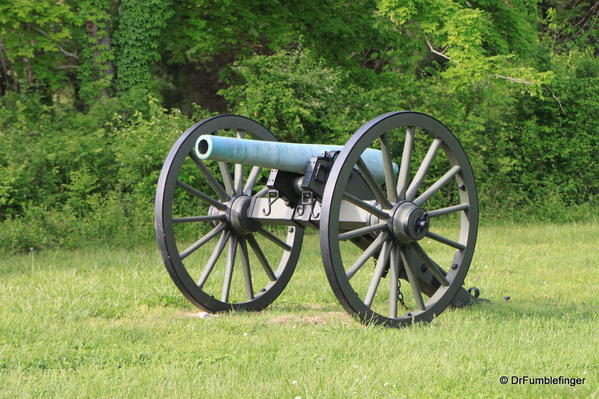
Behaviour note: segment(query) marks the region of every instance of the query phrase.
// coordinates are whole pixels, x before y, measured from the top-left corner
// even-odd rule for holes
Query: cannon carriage
[[[361,321],[395,327],[433,319],[450,305],[460,307],[474,302],[478,289],[464,290],[463,285],[475,249],[478,219],[477,193],[472,168],[462,147],[454,135],[439,121],[423,113],[402,111],[384,114],[363,125],[344,146],[278,143],[273,134],[256,121],[237,115],[222,115],[206,119],[189,128],[176,142],[166,158],[158,182],[155,206],[155,220],[157,239],[166,268],[178,288],[192,303],[209,312],[237,310],[261,310],[277,298],[290,280],[298,261],[306,227],[319,230],[321,254],[328,282],[342,306]]]

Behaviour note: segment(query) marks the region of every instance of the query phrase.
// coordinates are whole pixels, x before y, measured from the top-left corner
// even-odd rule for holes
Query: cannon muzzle
[[[300,144],[233,138],[210,135],[202,135],[197,140],[195,150],[198,157],[204,160],[212,160],[251,165],[303,174],[310,158],[321,156],[325,152],[332,152],[339,151],[344,147],[337,145],[305,144]],[[361,157],[364,162],[377,182],[385,182],[384,169],[381,150],[369,149],[364,150]],[[398,165],[393,163],[394,174],[398,173]]]

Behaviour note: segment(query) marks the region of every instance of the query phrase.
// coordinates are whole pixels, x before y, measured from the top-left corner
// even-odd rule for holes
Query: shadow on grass
[[[599,313],[596,306],[590,303],[586,304],[557,303],[553,300],[506,301],[500,300],[495,300],[489,303],[480,303],[462,308],[447,308],[438,318],[443,318],[444,314],[451,312],[464,312],[471,313],[474,321],[476,314],[496,321],[514,321],[528,319],[557,320],[571,319],[581,321],[599,320]],[[276,321],[299,321],[312,318],[320,320],[334,320],[343,319],[356,322],[343,308],[340,304],[313,304],[285,303],[279,304],[275,303],[259,312],[244,312],[220,313],[221,316],[235,317],[237,315],[264,314]],[[177,304],[171,303],[167,306],[190,313],[202,312],[202,310],[187,306],[177,300]],[[164,306],[163,302],[157,305]],[[313,324],[321,324],[317,322]]]
[[[511,321],[526,319],[560,320],[569,319],[584,321],[587,320],[599,320],[599,314],[597,304],[590,301],[578,304],[565,302],[566,303],[559,303],[552,299],[535,299],[529,300],[515,300],[505,301],[502,299],[493,301],[489,303],[482,303],[453,311],[462,311],[477,312],[485,315],[493,319]]]
[[[291,303],[287,302],[279,303],[274,302],[268,309],[275,311],[290,313],[301,312],[307,313],[314,312],[335,312],[344,311],[343,307],[338,303]]]

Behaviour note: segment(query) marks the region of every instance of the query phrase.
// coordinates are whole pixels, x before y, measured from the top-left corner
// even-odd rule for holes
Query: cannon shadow
[[[478,313],[492,319],[508,321],[514,321],[526,319],[555,320],[571,319],[574,321],[599,320],[599,306],[591,300],[576,302],[559,302],[555,299],[533,298],[535,299],[511,299],[507,302],[502,298],[491,298],[491,301],[487,303],[480,303],[460,309],[453,309],[452,311],[462,311]]]

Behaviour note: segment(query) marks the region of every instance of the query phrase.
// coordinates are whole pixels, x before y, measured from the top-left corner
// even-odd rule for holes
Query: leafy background
[[[281,140],[343,144],[361,124],[383,112],[404,109],[426,112],[438,118],[456,134],[467,150],[477,176],[483,220],[528,222],[547,221],[583,221],[597,216],[599,184],[599,45],[599,2],[578,0],[382,0],[374,1],[308,0],[293,2],[266,1],[144,0],[6,0],[0,3],[0,251],[15,252],[58,246],[73,247],[106,243],[131,244],[151,239],[153,195],[162,160],[180,133],[198,120],[216,113],[233,112],[251,117],[268,126]]]

